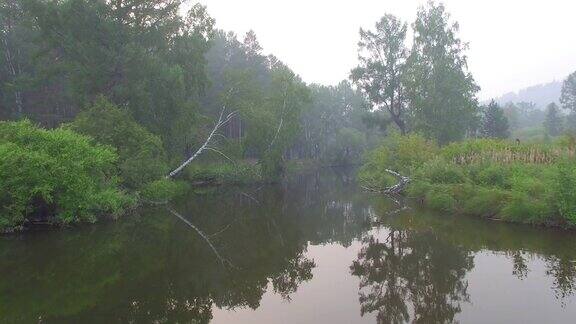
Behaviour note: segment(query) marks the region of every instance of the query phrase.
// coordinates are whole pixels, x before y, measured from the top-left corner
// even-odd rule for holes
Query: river
[[[37,231],[0,238],[0,323],[403,323],[573,323],[576,317],[576,233],[438,214],[360,190],[355,184],[353,170],[328,169],[295,176],[281,184],[232,188],[204,188],[170,206],[142,209],[117,221],[54,231]]]

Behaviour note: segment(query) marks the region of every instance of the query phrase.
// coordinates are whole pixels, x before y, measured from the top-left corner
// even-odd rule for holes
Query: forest
[[[364,150],[378,140],[382,133],[377,127],[365,128],[363,121],[370,117],[369,108],[360,92],[345,80],[336,86],[307,85],[287,66],[273,55],[264,55],[254,32],[249,32],[243,37],[215,28],[215,21],[202,5],[195,5],[183,16],[184,0],[69,1],[9,0],[0,4],[1,30],[0,89],[0,128],[0,227],[5,231],[18,230],[27,222],[66,224],[119,216],[128,208],[146,202],[166,201],[190,184],[268,182],[278,180],[287,170],[311,164],[336,165],[358,163]],[[195,153],[199,147],[205,148],[194,163],[176,175],[169,173]],[[219,116],[223,119],[216,129]]]
[[[29,224],[64,225],[116,218],[139,205],[164,203],[195,186],[278,182],[285,175],[306,167],[362,165],[357,179],[369,191],[383,192],[397,181],[390,171],[400,174],[410,182],[402,193],[438,210],[525,223],[567,227],[576,227],[576,169],[574,165],[576,120],[576,71],[564,81],[559,102],[552,102],[543,110],[530,103],[481,103],[478,98],[479,87],[467,66],[467,43],[459,38],[459,27],[442,4],[430,2],[418,10],[416,20],[409,24],[392,15],[384,15],[372,29],[360,29],[358,48],[358,66],[351,70],[349,78],[334,86],[305,83],[298,74],[274,55],[265,55],[254,31],[241,35],[219,29],[204,5],[185,6],[185,0],[3,0],[0,5],[0,232],[22,231]]]

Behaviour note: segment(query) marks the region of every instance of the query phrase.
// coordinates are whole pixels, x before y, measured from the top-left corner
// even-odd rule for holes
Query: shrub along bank
[[[47,130],[35,127],[28,121],[0,123],[0,232],[17,231],[27,222],[32,221],[65,224],[80,222],[94,222],[100,217],[118,214],[127,206],[134,202],[119,186],[119,178],[115,167],[118,157],[113,147],[98,144],[89,137],[65,129]]]
[[[205,160],[198,165],[192,164],[178,180],[166,179],[170,164],[161,139],[138,124],[129,112],[112,104],[103,97],[77,116],[73,122],[56,129],[49,130],[38,127],[27,120],[16,122],[0,122],[0,233],[19,231],[29,224],[40,224],[63,225],[77,223],[94,222],[104,217],[115,217],[121,215],[127,208],[143,203],[165,203],[188,190],[188,183],[237,184],[264,181],[260,165],[252,163],[217,163]]]
[[[384,169],[393,169],[411,177],[412,181],[407,190],[406,194],[421,201],[431,208],[439,211],[470,215],[513,222],[569,228],[576,228],[576,181],[575,144],[573,139],[566,137],[553,144],[519,144],[503,140],[478,139],[455,143],[441,148],[417,135],[404,136],[393,136],[386,140],[380,147],[369,154],[364,165],[359,173],[359,181],[367,187],[376,188],[387,187],[396,181]]]
[[[211,184],[237,184],[263,181],[259,165],[246,163],[228,164],[205,163],[200,165],[191,165],[180,180],[165,179],[168,167],[161,141],[134,122],[128,114],[104,101],[80,115],[73,123],[57,129],[47,130],[33,125],[30,121],[10,122],[0,122],[0,233],[19,231],[29,224],[40,224],[63,225],[76,223],[95,222],[101,218],[120,216],[126,209],[141,203],[166,203],[176,196],[186,192],[190,183],[205,182]]]

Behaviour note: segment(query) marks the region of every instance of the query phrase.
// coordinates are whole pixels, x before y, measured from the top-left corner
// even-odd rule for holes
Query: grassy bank
[[[433,209],[441,211],[521,223],[572,228],[576,227],[576,181],[575,144],[572,138],[563,138],[552,144],[518,144],[510,141],[481,139],[455,143],[441,148],[419,136],[412,135],[404,137],[392,137],[377,149],[369,154],[363,167],[359,173],[359,180],[366,186],[376,188],[386,187],[396,181],[385,172],[386,168],[396,170],[412,178],[412,182],[408,188],[406,194],[417,199]]]

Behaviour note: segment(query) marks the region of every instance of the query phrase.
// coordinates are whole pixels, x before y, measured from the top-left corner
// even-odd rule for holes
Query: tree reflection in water
[[[467,290],[467,283],[464,278],[467,271],[473,269],[473,257],[469,252],[438,239],[431,231],[391,230],[384,240],[380,240],[374,235],[368,235],[362,239],[363,247],[350,268],[353,275],[360,278],[360,302],[362,315],[376,313],[377,323],[403,323],[411,320],[416,323],[439,323],[452,322],[456,314],[460,312],[460,303],[469,301]]]
[[[353,173],[330,171],[300,176],[282,185],[250,189],[213,189],[217,192],[192,195],[171,207],[205,233],[220,255],[236,267],[224,267],[204,238],[162,208],[147,208],[138,215],[117,222],[63,231],[2,238],[0,245],[0,322],[13,323],[56,322],[79,323],[209,323],[215,309],[258,309],[265,293],[272,291],[286,300],[294,298],[303,282],[311,280],[316,265],[307,252],[309,245],[335,244],[348,248],[356,248],[359,241],[362,246],[350,269],[353,276],[360,279],[360,306],[362,314],[375,314],[379,323],[419,322],[424,323],[453,322],[469,298],[466,274],[473,268],[473,259],[480,252],[510,259],[510,278],[500,278],[509,282],[517,278],[549,285],[562,304],[574,295],[576,287],[576,238],[573,234],[424,212],[415,208],[410,211],[378,195],[367,195],[353,185]],[[543,262],[546,271],[535,271],[533,261]],[[345,273],[351,259],[341,259]]]
[[[547,265],[546,275],[554,277],[553,288],[556,298],[562,301],[563,305],[566,299],[574,294],[576,290],[576,259],[564,258],[554,256],[546,257]]]
[[[341,184],[352,180],[352,174],[331,172],[326,175],[301,176],[281,186],[266,186],[260,190],[247,188],[220,188],[210,192],[192,195],[171,207],[206,236],[200,235],[164,208],[145,208],[138,216],[128,217],[116,223],[103,224],[64,231],[10,238],[0,244],[0,323],[34,323],[40,318],[48,322],[97,323],[121,322],[126,323],[208,323],[212,318],[214,308],[229,309],[258,308],[265,293],[270,289],[288,301],[302,283],[312,279],[312,271],[316,265],[307,255],[308,244],[334,242],[348,246],[369,228],[367,206],[350,202],[356,197],[363,197],[354,187]],[[224,266],[215,254],[215,250],[235,267]]]

